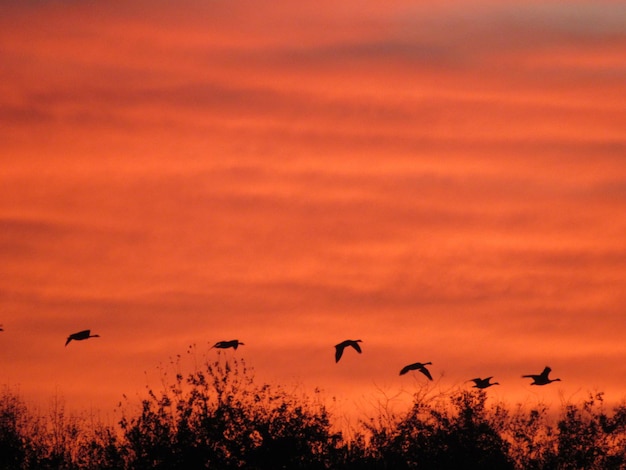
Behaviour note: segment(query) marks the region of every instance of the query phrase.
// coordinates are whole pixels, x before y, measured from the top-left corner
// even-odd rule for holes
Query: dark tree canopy
[[[67,416],[62,400],[55,399],[48,417],[32,413],[18,395],[6,387],[0,396],[0,469],[176,469],[180,468],[313,469],[448,469],[469,468],[492,469],[582,469],[601,470],[626,468],[626,404],[606,411],[602,393],[594,394],[580,404],[565,404],[559,415],[550,414],[547,407],[511,408],[499,403],[491,403],[485,390],[459,390],[437,400],[426,398],[425,393],[416,393],[412,407],[404,414],[369,417],[347,438],[334,428],[331,416],[318,393],[308,397],[287,392],[283,387],[257,383],[243,361],[217,358],[187,375],[176,373],[160,392],[149,391],[138,410],[130,412],[122,407],[119,426],[107,426],[87,417]]]

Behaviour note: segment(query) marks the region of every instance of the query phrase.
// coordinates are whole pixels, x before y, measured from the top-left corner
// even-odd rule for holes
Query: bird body
[[[546,385],[556,381],[560,381],[560,378],[553,379],[549,379],[548,376],[551,371],[550,367],[546,366],[541,374],[535,375],[530,374],[521,376],[524,378],[533,378],[531,385]]]
[[[90,334],[90,330],[85,330],[75,333],[69,335],[66,341],[65,346],[66,346],[73,340],[79,341],[81,340],[85,340],[89,338],[99,337],[99,335],[92,335]]]
[[[220,341],[216,343],[210,349],[214,348],[223,349],[232,348],[236,350],[240,345],[244,345],[245,344],[239,341],[240,340],[234,339],[236,340],[224,341]]]
[[[413,370],[417,370],[424,374],[429,380],[433,380],[429,370],[424,366],[433,364],[429,362],[422,363],[417,361],[416,363],[410,364],[402,368],[399,375],[403,375]]]
[[[355,349],[359,353],[363,353],[358,343],[363,341],[359,340],[346,340],[336,345],[335,346],[335,361],[337,362],[342,358],[343,352],[346,347],[351,347]]]
[[[472,387],[480,389],[484,389],[494,385],[500,385],[499,382],[491,382],[489,381],[493,378],[492,376],[485,378],[475,378],[470,380],[476,384]]]

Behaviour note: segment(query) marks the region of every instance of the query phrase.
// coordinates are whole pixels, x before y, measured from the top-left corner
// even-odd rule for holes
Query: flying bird
[[[490,377],[484,378],[477,378],[471,379],[475,384],[472,388],[484,389],[494,385],[500,385],[499,382],[491,382],[489,381],[493,378],[491,375]]]
[[[540,375],[522,375],[523,378],[533,378],[531,385],[546,385],[556,381],[560,381],[560,378],[553,379],[549,379],[548,376],[551,371],[550,367],[546,366]]]
[[[429,380],[433,380],[429,370],[424,366],[433,364],[430,362],[423,363],[417,362],[406,366],[401,369],[399,375],[403,375],[413,370],[417,370],[424,374]]]
[[[79,341],[81,340],[85,340],[89,338],[99,337],[99,335],[92,335],[90,334],[90,330],[85,330],[75,333],[69,335],[66,341],[65,346],[66,346],[71,342],[69,341],[75,340]]]
[[[240,345],[244,345],[244,343],[243,342],[239,342],[239,340],[235,339],[236,340],[224,341],[220,341],[216,343],[209,349],[216,348],[223,349],[232,348],[236,350]]]
[[[363,341],[359,340],[346,340],[336,345],[335,346],[335,361],[338,362],[341,358],[343,354],[345,348],[349,346],[354,348],[360,354],[362,351],[358,343]]]

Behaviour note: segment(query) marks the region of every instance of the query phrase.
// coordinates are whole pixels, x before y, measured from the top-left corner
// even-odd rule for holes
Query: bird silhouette
[[[236,350],[240,345],[244,345],[244,343],[240,342],[238,341],[240,340],[234,339],[236,340],[224,341],[220,341],[216,343],[210,349],[214,348],[223,349],[232,348]]]
[[[549,379],[548,376],[551,371],[550,367],[546,366],[540,375],[534,375],[530,374],[521,376],[524,378],[533,378],[531,385],[546,385],[556,381],[561,381],[560,378],[553,379]]]
[[[499,382],[490,382],[490,379],[494,377],[491,376],[490,377],[482,378],[477,378],[471,379],[475,384],[472,388],[484,389],[494,385],[500,385]]]
[[[78,340],[76,341],[85,340],[89,338],[99,337],[99,335],[92,335],[90,334],[90,330],[84,330],[79,332],[75,333],[69,335],[66,341],[65,346],[66,346],[73,340]]]
[[[362,351],[358,343],[363,341],[359,339],[357,340],[346,340],[336,345],[335,346],[335,361],[338,362],[341,358],[343,354],[345,348],[349,346],[353,347],[360,354]]]
[[[399,375],[403,375],[413,370],[417,370],[424,374],[429,380],[433,380],[429,370],[424,366],[433,364],[430,362],[421,363],[417,362],[406,366],[401,369]]]

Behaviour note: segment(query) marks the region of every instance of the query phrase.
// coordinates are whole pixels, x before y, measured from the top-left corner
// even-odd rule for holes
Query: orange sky
[[[436,390],[468,386],[464,380],[492,374],[503,386],[489,391],[499,399],[561,401],[599,389],[614,401],[626,398],[626,7],[620,2],[597,1],[507,2],[280,2],[220,0],[208,2],[8,2],[0,18],[0,254],[2,258],[0,285],[0,381],[45,404],[55,393],[78,406],[112,410],[123,393],[133,396],[158,375],[157,367],[196,343],[200,355],[215,341],[237,338],[247,344],[235,353],[255,369],[257,379],[311,390],[316,386],[340,400],[339,411],[361,407],[380,394],[411,393],[424,377],[397,376],[403,364],[431,360]],[[538,372],[548,364],[563,381],[537,390],[519,375]],[[332,345],[346,338],[363,339],[363,355],[348,354],[335,365]],[[67,334],[89,327],[102,338],[63,346]]]

